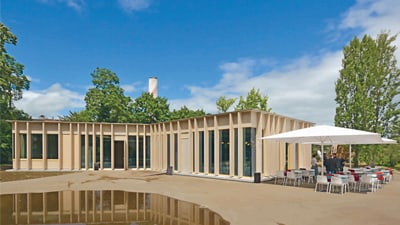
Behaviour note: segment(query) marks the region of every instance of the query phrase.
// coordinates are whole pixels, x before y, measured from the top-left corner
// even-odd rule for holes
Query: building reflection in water
[[[157,194],[141,193],[118,191],[110,191],[69,191],[38,193],[31,193],[0,195],[0,224],[7,224],[135,224],[139,225],[143,224],[172,225],[229,225],[229,223],[216,213],[198,205]]]

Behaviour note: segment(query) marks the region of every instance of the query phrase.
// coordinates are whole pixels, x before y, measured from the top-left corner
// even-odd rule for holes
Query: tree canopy
[[[221,96],[216,102],[218,112],[227,112],[231,106],[235,103],[236,99],[237,98],[228,98],[224,96]]]
[[[29,89],[30,83],[26,75],[23,74],[24,66],[16,61],[12,56],[7,53],[5,46],[5,44],[17,45],[17,38],[4,24],[0,22],[0,97],[1,97],[0,101],[7,103],[7,108],[11,108],[13,106],[13,102],[22,99],[22,91]]]
[[[17,38],[4,24],[0,22],[0,163],[11,163],[12,137],[11,125],[6,120],[29,120],[30,116],[21,110],[15,109],[13,102],[21,99],[23,90],[29,89],[30,80],[23,73],[24,66],[16,61],[12,56],[7,53],[5,44],[17,45]]]
[[[265,111],[271,111],[271,108],[268,108],[268,96],[266,95],[262,96],[260,93],[259,89],[252,88],[248,93],[246,99],[242,96],[240,96],[238,104],[236,105],[235,110],[244,110],[259,109]]]
[[[203,116],[207,114],[202,110],[192,110],[188,108],[185,105],[178,110],[173,110],[171,113],[170,119],[173,120],[188,118]]]
[[[159,97],[153,97],[149,92],[143,92],[141,96],[135,99],[132,105],[132,110],[135,122],[140,123],[151,123],[168,121],[170,117],[169,105],[166,98],[158,96]]]
[[[400,122],[399,119],[400,111],[399,107],[400,81],[400,71],[397,67],[397,62],[394,55],[396,47],[393,43],[397,36],[391,36],[387,33],[380,33],[375,40],[366,34],[361,40],[356,36],[343,50],[342,68],[340,71],[340,76],[335,84],[336,94],[335,100],[337,104],[335,118],[335,125],[343,127],[351,128],[380,133],[384,136],[391,137],[396,133],[396,128]],[[356,155],[355,162],[357,163],[358,152],[356,148]]]
[[[340,76],[336,83],[336,100],[337,105],[335,119],[335,124],[339,126],[364,130],[381,133],[386,136],[391,136],[394,126],[399,123],[399,117],[400,113],[399,104],[399,99],[395,99],[400,93],[400,69],[396,67],[397,62],[394,55],[396,47],[392,44],[397,36],[391,36],[387,33],[381,33],[375,40],[366,34],[360,41],[356,36],[349,45],[344,47],[342,64],[343,68],[340,71]]]
[[[85,113],[81,112],[79,116],[89,117],[90,121],[97,122],[133,122],[132,109],[132,101],[130,97],[124,95],[124,91],[119,85],[119,79],[117,75],[113,72],[108,69],[100,68],[96,68],[94,72],[91,74],[94,87],[89,89],[85,97],[86,106]]]

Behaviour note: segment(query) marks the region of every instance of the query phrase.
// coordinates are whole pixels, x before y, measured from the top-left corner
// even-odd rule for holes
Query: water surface
[[[229,222],[225,220],[218,214],[208,209],[192,203],[178,200],[158,194],[103,190],[102,191],[92,190],[86,191],[68,191],[37,193],[27,193],[0,195],[0,221],[1,225],[18,224],[91,224],[101,225],[103,224],[134,225],[229,225]]]

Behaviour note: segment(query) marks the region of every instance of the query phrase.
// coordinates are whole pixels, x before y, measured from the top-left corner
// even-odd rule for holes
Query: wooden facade
[[[313,123],[286,117],[277,114],[256,110],[238,111],[152,124],[93,123],[79,122],[70,122],[51,120],[12,121],[13,143],[13,170],[39,170],[63,171],[86,170],[143,170],[166,171],[169,167],[176,174],[211,177],[215,178],[244,180],[253,178],[256,172],[264,176],[274,175],[277,170],[304,168],[310,167],[311,153],[311,145],[288,144],[264,140],[260,138],[265,136],[312,126]]]

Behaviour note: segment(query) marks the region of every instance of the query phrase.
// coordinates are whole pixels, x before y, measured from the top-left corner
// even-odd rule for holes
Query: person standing
[[[322,169],[324,172],[324,166],[325,168],[325,173],[328,172],[328,158],[326,152],[323,156],[323,164]]]
[[[344,160],[343,154],[340,154],[338,158],[339,164],[339,171],[343,172],[345,163],[345,158]]]
[[[330,174],[334,174],[336,170],[336,162],[334,157],[331,153],[330,158],[327,159],[326,162],[327,173]]]
[[[333,160],[332,165],[333,173],[335,173],[340,170],[341,165],[341,161],[337,158],[337,156],[335,152],[333,155],[332,162]]]
[[[314,154],[312,159],[311,160],[311,169],[314,169],[315,175],[314,174],[315,178],[318,174],[318,170],[317,161],[316,155]]]

